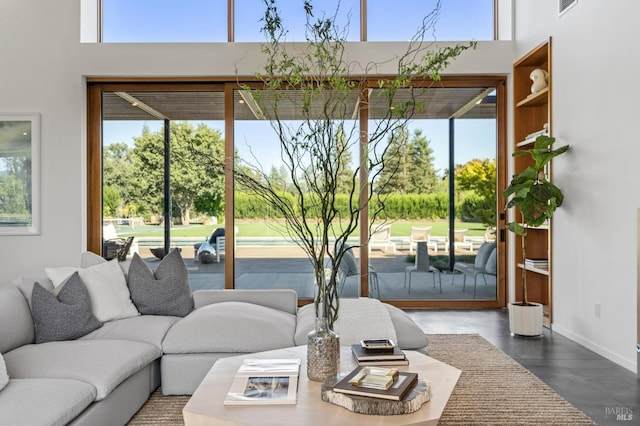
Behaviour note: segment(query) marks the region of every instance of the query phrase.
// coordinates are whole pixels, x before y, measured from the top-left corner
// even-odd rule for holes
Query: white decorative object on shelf
[[[530,78],[533,82],[531,89],[531,94],[535,94],[548,87],[548,73],[544,70],[539,68],[535,68],[530,74]]]

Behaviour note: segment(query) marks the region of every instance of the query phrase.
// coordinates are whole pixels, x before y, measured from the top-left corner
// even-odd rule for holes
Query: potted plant
[[[568,145],[555,149],[551,148],[556,139],[542,134],[536,138],[533,148],[515,151],[513,157],[529,156],[533,162],[521,172],[513,176],[510,184],[503,193],[504,198],[511,197],[507,203],[505,209],[517,207],[521,216],[521,221],[508,222],[507,229],[521,236],[522,248],[522,260],[526,259],[527,253],[527,234],[529,228],[541,226],[552,217],[557,207],[561,206],[564,197],[562,191],[548,179],[548,165],[552,159],[564,153],[569,149]],[[522,289],[520,301],[509,305],[510,330],[513,334],[532,336],[542,334],[542,322],[543,316],[541,304],[528,301],[527,294],[527,273],[523,269],[522,276]]]

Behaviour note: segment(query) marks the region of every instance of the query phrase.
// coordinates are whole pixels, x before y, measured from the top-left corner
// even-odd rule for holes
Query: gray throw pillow
[[[92,313],[89,293],[78,272],[74,272],[58,292],[57,296],[35,282],[32,293],[32,313],[35,329],[35,343],[41,343],[77,339],[102,326]]]
[[[128,276],[128,284],[133,302],[141,314],[154,315],[185,316],[194,308],[189,283],[188,271],[178,250],[171,250],[161,261],[154,273],[136,253],[131,260]]]

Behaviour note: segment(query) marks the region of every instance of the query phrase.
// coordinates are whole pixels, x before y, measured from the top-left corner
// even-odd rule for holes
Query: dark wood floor
[[[507,310],[407,310],[411,316],[427,334],[454,333],[478,333],[513,358],[600,425],[622,425],[629,424],[640,425],[640,382],[636,374],[606,359],[563,336],[545,329],[543,337],[531,338],[512,336],[509,331]],[[616,418],[618,414],[626,415],[625,420]]]

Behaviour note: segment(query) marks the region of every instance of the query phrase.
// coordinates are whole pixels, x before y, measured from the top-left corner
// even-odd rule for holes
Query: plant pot
[[[509,303],[509,320],[511,333],[523,336],[537,336],[542,334],[543,328],[543,308],[541,304],[537,303],[531,303],[528,305],[523,305],[515,303]]]

